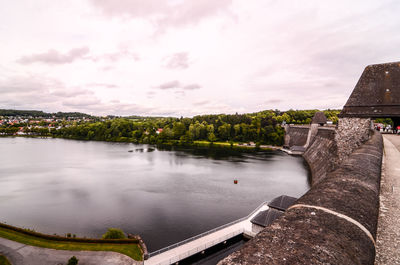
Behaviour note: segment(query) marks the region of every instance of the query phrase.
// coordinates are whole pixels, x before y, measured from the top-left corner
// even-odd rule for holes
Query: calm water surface
[[[79,236],[99,237],[110,227],[118,227],[129,233],[140,234],[151,252],[155,250],[247,215],[261,203],[283,194],[298,197],[305,193],[308,188],[308,169],[301,157],[292,157],[280,152],[269,152],[246,154],[235,154],[220,150],[161,150],[150,146],[119,143],[89,142],[58,139],[0,138],[0,221],[46,233],[57,234],[73,233]],[[240,180],[236,186],[233,182],[234,178]]]

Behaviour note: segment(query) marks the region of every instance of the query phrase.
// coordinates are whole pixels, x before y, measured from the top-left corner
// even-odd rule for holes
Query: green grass
[[[0,265],[11,265],[11,264],[6,257],[5,257],[1,255],[0,256]]]
[[[240,146],[238,142],[233,142],[233,148],[235,148],[237,150],[243,149],[242,150],[254,149],[257,147],[253,146],[249,146],[245,144]],[[203,140],[195,140],[197,141],[193,141],[194,144],[200,146],[210,146],[211,142]],[[224,147],[231,147],[231,143],[229,142],[213,142],[213,146]],[[258,148],[261,150],[273,150],[270,148],[264,147],[260,148],[262,147]]]
[[[106,251],[111,251],[116,252],[127,255],[133,259],[138,261],[142,260],[142,253],[140,248],[138,244],[97,243],[84,243],[76,242],[58,241],[48,240],[28,235],[23,234],[15,231],[4,228],[0,228],[0,237],[1,237],[18,242],[25,244],[39,247],[55,249],[64,250],[71,250]],[[0,263],[1,265],[4,263]]]

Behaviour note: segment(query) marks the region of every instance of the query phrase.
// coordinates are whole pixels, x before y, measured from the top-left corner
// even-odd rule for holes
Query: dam
[[[328,126],[317,117],[309,126],[299,126],[287,125],[285,144],[290,152],[302,155],[309,165],[312,173],[312,186],[309,191],[290,205],[266,227],[255,231],[256,217],[263,212],[270,211],[272,206],[264,203],[248,216],[155,252],[149,254],[143,264],[174,264],[194,254],[199,253],[236,235],[243,234],[253,238],[237,251],[220,261],[218,265],[251,264],[373,264],[395,264],[400,262],[397,246],[400,227],[397,223],[400,212],[398,203],[400,184],[397,178],[399,169],[400,147],[399,135],[382,135],[373,129],[373,119],[380,117],[390,117],[396,126],[400,117],[400,62],[367,66],[342,112],[337,126]]]
[[[381,183],[382,161],[384,148],[382,134],[373,130],[372,119],[380,117],[391,117],[396,126],[400,117],[400,62],[367,66],[341,113],[337,128],[325,128],[316,123],[306,128],[288,127],[286,143],[288,147],[300,152],[309,164],[312,172],[312,188],[304,195],[279,218],[241,248],[218,263],[220,265],[249,264],[374,264],[377,256],[377,264],[396,264],[400,262],[398,250],[392,247],[399,240],[388,235],[395,235],[399,228],[397,224],[388,222],[399,215],[398,197],[394,193],[397,182],[392,178],[388,183],[393,183],[392,192],[388,191],[387,180]],[[394,154],[385,161],[393,161],[398,155],[399,149],[394,148],[385,137],[385,152]],[[379,221],[385,225],[378,230],[378,215]],[[380,195],[383,202],[380,215]],[[390,213],[384,205],[390,205]],[[381,195],[381,184],[385,193]],[[395,168],[387,175],[393,175]],[[381,229],[387,230],[385,235]]]

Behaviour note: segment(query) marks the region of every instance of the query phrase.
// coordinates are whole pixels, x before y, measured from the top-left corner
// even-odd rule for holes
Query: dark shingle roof
[[[327,120],[326,116],[325,116],[324,112],[316,112],[313,117],[311,123],[314,124],[326,124]]]
[[[282,211],[284,211],[292,205],[294,204],[297,199],[297,198],[292,197],[284,195],[282,195],[274,199],[270,202],[268,204],[269,207],[272,208]]]
[[[365,117],[369,118],[378,117],[400,117],[400,62],[395,62],[393,63],[378,64],[367,66],[365,69],[355,87],[352,93],[339,116],[342,117]]]
[[[269,210],[259,212],[251,221],[251,223],[259,225],[265,227],[269,225],[276,219],[283,214],[283,213],[284,212],[273,209],[267,209]]]

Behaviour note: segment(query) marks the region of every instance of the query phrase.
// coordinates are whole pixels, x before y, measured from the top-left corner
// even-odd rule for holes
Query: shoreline
[[[247,152],[270,151],[281,151],[289,154],[291,153],[287,151],[281,146],[263,145],[249,144],[242,144],[237,142],[233,143],[227,142],[211,142],[202,140],[202,141],[183,142],[179,140],[170,140],[165,142],[155,143],[140,143],[135,141],[113,140],[108,141],[104,140],[89,140],[85,139],[73,138],[60,137],[49,135],[50,136],[32,135],[0,135],[0,137],[9,138],[19,137],[24,138],[33,138],[50,139],[48,138],[82,141],[88,141],[116,143],[146,144],[151,145],[157,147],[180,147],[195,148],[222,149],[227,149],[235,151]]]

